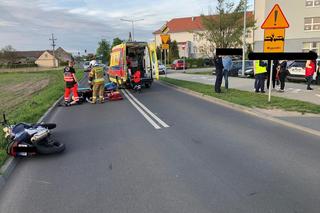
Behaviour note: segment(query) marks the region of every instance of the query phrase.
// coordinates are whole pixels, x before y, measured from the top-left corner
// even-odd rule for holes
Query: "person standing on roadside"
[[[214,62],[216,70],[215,73],[216,73],[215,90],[216,93],[221,93],[221,87],[223,75],[223,66],[222,59],[221,57],[216,55],[214,58]]]
[[[225,88],[228,89],[228,79],[229,71],[231,70],[233,63],[231,57],[227,55],[228,56],[224,56],[222,59],[223,67],[223,75],[225,82]]]
[[[280,60],[277,71],[277,76],[279,77],[280,83],[280,88],[279,92],[284,92],[285,84],[286,77],[288,73],[287,68],[287,60],[282,60],[281,62]]]
[[[277,74],[277,68],[279,64],[279,61],[278,60],[274,60],[273,62],[273,66],[271,69],[271,61],[268,61],[268,69],[267,67],[268,72],[267,87],[267,89],[269,89],[270,83],[270,73],[272,68],[272,88],[274,89],[276,84]]]
[[[316,70],[316,61],[314,60],[307,60],[305,70],[305,75],[307,82],[307,90],[314,90],[310,87],[313,79],[313,76]]]
[[[64,95],[65,105],[68,106],[72,105],[77,104],[79,100],[78,91],[78,81],[75,75],[75,69],[73,68],[74,64],[75,64],[73,60],[70,60],[68,65],[64,69],[64,75],[65,87],[65,91]],[[72,90],[74,100],[70,103],[69,98],[70,100],[70,94]]]
[[[264,89],[265,81],[267,70],[267,64],[262,60],[257,60],[256,59],[254,68],[255,78],[255,92],[257,93],[262,92],[260,93],[265,93]]]

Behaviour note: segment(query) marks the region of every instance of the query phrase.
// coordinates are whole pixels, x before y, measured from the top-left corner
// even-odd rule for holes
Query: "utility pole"
[[[132,41],[134,41],[134,22],[136,22],[144,20],[145,19],[135,19],[137,20],[133,19],[119,19],[122,21],[130,22],[132,25]]]
[[[243,48],[242,63],[242,77],[244,77],[245,69],[245,63],[246,47],[246,36],[247,32],[246,28],[246,24],[247,8],[247,0],[245,0],[244,5],[245,3],[244,8],[244,19],[243,34]]]
[[[56,66],[55,60],[56,62],[55,55],[55,49],[56,43],[54,42],[58,39],[55,38],[53,32],[52,35],[50,39],[48,39],[52,42],[51,47],[52,45],[53,55],[53,64],[55,68]]]

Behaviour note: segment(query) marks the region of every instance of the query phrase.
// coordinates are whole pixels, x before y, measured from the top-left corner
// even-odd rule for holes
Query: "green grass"
[[[204,71],[202,72],[186,72],[186,74],[190,74],[203,75],[212,75],[212,71]]]
[[[27,122],[34,123],[50,108],[55,101],[63,95],[64,89],[64,84],[62,70],[55,71],[20,73],[0,73],[0,103],[4,103],[0,105],[1,119],[2,121],[2,112],[6,112],[8,118],[11,123],[22,122]],[[6,142],[3,136],[3,132],[1,129],[0,134],[0,165],[2,165],[7,158],[6,149]],[[83,70],[78,70],[77,75],[78,79],[80,80],[83,74]],[[43,83],[42,87],[37,86],[39,81]],[[45,80],[49,78],[49,82]]]
[[[224,93],[215,93],[213,90],[213,86],[203,84],[199,83],[193,82],[162,77],[161,80],[168,83],[181,87],[186,88],[199,93],[221,99],[226,101],[244,106],[251,108],[276,109],[280,109],[288,111],[294,111],[304,113],[311,113],[320,114],[320,106],[318,105],[306,102],[295,100],[278,97],[273,96],[271,103],[268,103],[268,98],[266,94],[257,94],[253,92],[243,91],[235,89],[222,90]]]

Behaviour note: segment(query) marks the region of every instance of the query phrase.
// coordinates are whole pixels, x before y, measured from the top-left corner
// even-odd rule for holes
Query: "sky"
[[[105,39],[112,41],[113,38],[118,37],[126,40],[131,29],[131,23],[122,21],[119,19],[145,19],[135,23],[135,40],[144,41],[151,41],[153,37],[152,33],[173,18],[197,16],[203,13],[207,14],[210,8],[215,8],[216,0],[155,0],[153,1],[147,0],[43,0],[0,0],[0,48],[10,44],[17,50],[43,50],[51,48],[49,38],[53,32],[57,39],[56,44],[73,53],[79,53],[84,54],[85,49],[89,52],[94,53],[100,40]],[[250,9],[252,8],[253,0],[249,0]]]

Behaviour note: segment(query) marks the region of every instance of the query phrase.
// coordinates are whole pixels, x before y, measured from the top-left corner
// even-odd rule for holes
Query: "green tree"
[[[227,0],[217,0],[216,15],[210,14],[208,16],[202,15],[201,16],[202,23],[205,29],[205,33],[198,33],[201,37],[209,41],[211,50],[214,48],[227,48],[238,47],[242,45],[243,27],[243,17],[245,5],[245,0],[240,0],[238,4],[236,4]],[[253,16],[247,16],[247,27],[248,33],[253,29],[255,22]]]
[[[97,58],[101,58],[102,62],[105,63],[108,61],[109,61],[111,49],[110,47],[110,43],[105,39],[103,39],[98,43],[98,47],[96,51],[96,56]]]
[[[176,40],[175,40],[171,42],[170,40],[169,45],[169,60],[171,64],[175,59],[179,59],[180,58],[179,56],[179,52],[178,45]]]
[[[122,41],[119,37],[115,37],[117,38],[114,38],[112,43],[112,47],[119,45],[119,44],[123,43],[123,39]]]

